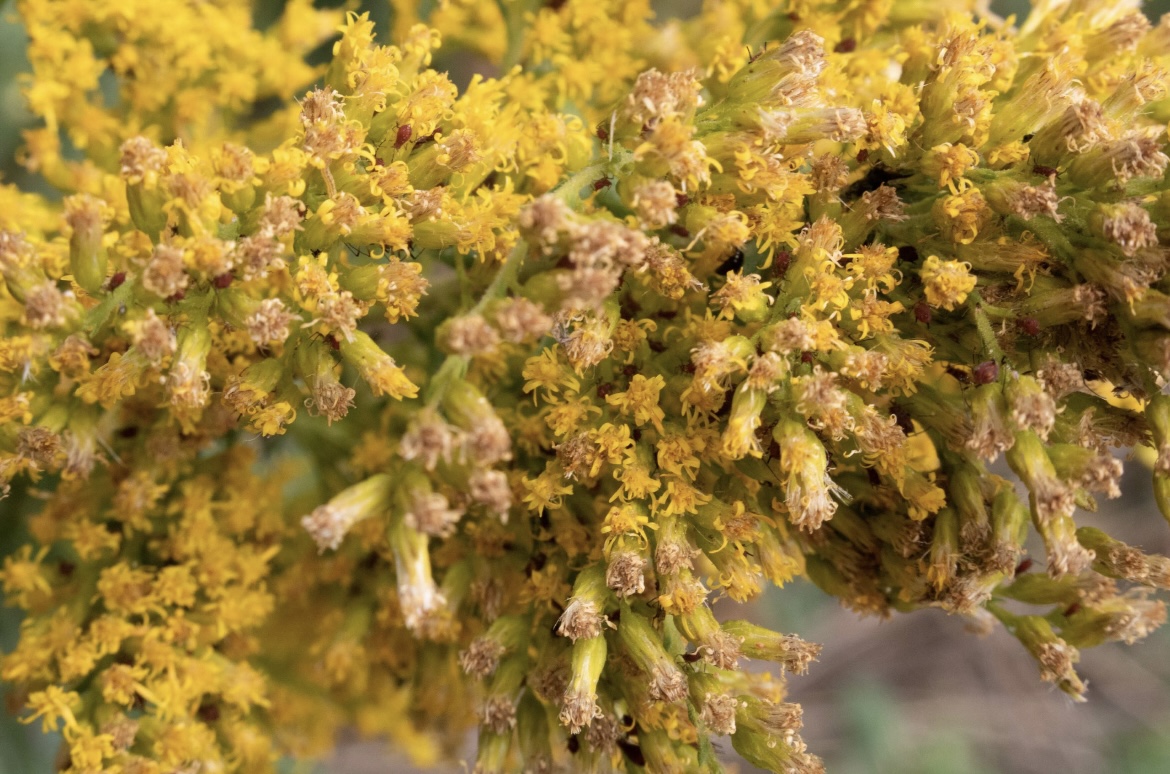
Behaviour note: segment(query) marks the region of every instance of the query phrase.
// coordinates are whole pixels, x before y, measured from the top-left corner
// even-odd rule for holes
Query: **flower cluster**
[[[26,719],[63,732],[68,771],[131,774],[273,770],[280,757],[321,755],[343,725],[394,741],[422,763],[447,755],[478,724],[477,772],[584,770],[719,771],[712,736],[768,771],[822,771],[800,738],[801,707],[785,700],[784,672],[805,672],[819,647],[712,611],[715,600],[747,601],[800,575],[867,615],[935,607],[1011,633],[1038,662],[1041,677],[1080,701],[1079,648],[1143,638],[1167,617],[1151,590],[1170,587],[1170,563],[1076,521],[1100,496],[1118,497],[1123,447],[1150,463],[1157,502],[1170,515],[1170,287],[1168,145],[1170,20],[1154,27],[1126,1],[1041,2],[1022,23],[977,12],[969,0],[706,2],[695,18],[654,25],[647,0],[485,1],[395,2],[394,46],[377,41],[371,20],[291,0],[276,22],[255,30],[249,3],[19,0],[30,38],[27,103],[44,125],[27,133],[23,162],[64,195],[58,202],[0,186],[0,491],[9,496],[1,528],[32,535],[0,568],[5,601],[26,611],[19,644],[0,664]],[[473,52],[493,74],[459,87],[433,61],[449,48]],[[305,55],[332,39],[332,60],[313,68]],[[743,671],[749,658],[777,663],[776,676]],[[1012,480],[988,470],[1003,455]]]

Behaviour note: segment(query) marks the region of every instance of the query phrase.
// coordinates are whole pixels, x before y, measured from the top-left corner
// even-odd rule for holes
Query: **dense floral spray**
[[[290,0],[275,23],[254,29],[251,4],[226,0],[18,0],[30,40],[25,96],[40,124],[26,133],[22,162],[61,197],[0,190],[0,528],[31,536],[0,570],[5,601],[26,611],[18,645],[0,663],[21,717],[63,732],[65,770],[127,774],[272,771],[280,757],[322,755],[343,725],[389,738],[423,763],[449,753],[478,724],[477,772],[576,770],[719,771],[711,739],[723,736],[750,763],[779,772],[822,770],[800,739],[801,707],[785,701],[783,673],[806,671],[818,647],[711,609],[719,597],[741,602],[801,575],[866,615],[933,607],[1012,633],[1039,664],[1040,676],[1079,701],[1078,649],[1111,640],[1136,641],[1164,622],[1170,563],[1077,522],[1098,496],[1118,497],[1122,448],[1151,466],[1158,503],[1170,514],[1170,184],[1166,180],[1170,21],[1153,27],[1130,1],[1042,0],[1025,20],[999,19],[967,0],[708,0],[694,18],[652,24],[648,0],[394,2],[393,46],[377,40],[369,18]],[[470,52],[488,71],[460,89],[431,63],[440,44]],[[305,55],[332,39],[332,60],[316,68]],[[742,671],[752,658],[777,663],[777,675]]]

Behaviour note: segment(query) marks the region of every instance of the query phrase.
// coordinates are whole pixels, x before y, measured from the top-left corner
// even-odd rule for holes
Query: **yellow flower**
[[[562,400],[554,399],[550,397],[549,404],[545,414],[545,422],[557,437],[566,437],[574,434],[591,413],[602,414],[602,409],[593,405],[592,401],[586,396],[579,396],[571,397],[567,396]]]
[[[0,577],[5,595],[15,604],[27,609],[31,606],[33,599],[48,594],[51,590],[51,584],[45,574],[42,563],[48,552],[48,548],[42,548],[34,555],[32,547],[26,545],[14,554],[5,558]]]
[[[633,448],[634,443],[629,426],[624,424],[606,423],[599,427],[594,435],[593,440],[597,447],[598,456],[611,464],[618,464]]]
[[[860,282],[864,282],[868,289],[889,293],[900,283],[902,275],[900,271],[894,268],[898,260],[898,251],[896,247],[889,247],[879,244],[867,244],[858,248],[858,252],[846,255],[850,260],[847,268],[850,274]]]
[[[952,310],[965,302],[968,295],[975,287],[977,279],[970,271],[970,264],[955,260],[942,261],[938,256],[932,255],[925,260],[919,274],[925,286],[926,300],[930,305],[948,310]]]
[[[613,474],[614,478],[621,482],[621,487],[612,494],[609,501],[621,498],[623,500],[644,500],[653,496],[661,487],[661,482],[652,475],[652,465],[649,460],[643,459],[643,455],[639,454],[636,448],[631,448],[627,452],[624,464],[617,468]]]
[[[710,501],[712,496],[702,492],[681,478],[670,477],[666,482],[666,487],[662,495],[658,495],[653,499],[655,513],[665,517],[680,516],[686,514],[695,514],[700,506]]]
[[[712,301],[721,309],[721,315],[727,318],[738,317],[746,322],[762,320],[775,299],[763,291],[772,286],[772,282],[762,282],[759,275],[740,272],[733,272],[728,274],[724,285],[712,295]]]
[[[42,721],[42,731],[56,731],[63,723],[66,734],[72,734],[80,728],[73,710],[81,708],[81,696],[75,692],[65,691],[56,685],[51,685],[43,690],[30,694],[25,704],[32,714],[20,719],[24,723],[32,723],[39,717]]]
[[[932,211],[935,221],[949,239],[957,244],[971,244],[986,225],[992,213],[979,189],[964,181],[957,193],[942,196],[937,201]]]
[[[120,562],[101,571],[97,585],[98,591],[108,608],[112,611],[125,614],[141,614],[151,609],[156,602],[152,597],[152,574],[145,570],[132,568],[128,564]]]
[[[10,530],[31,536],[2,562],[1,591],[25,616],[0,674],[28,720],[62,732],[72,771],[268,771],[287,758],[323,757],[346,724],[401,746],[421,764],[480,724],[479,770],[541,768],[563,727],[599,762],[633,729],[650,769],[700,769],[709,734],[734,736],[737,753],[762,770],[821,770],[799,736],[799,708],[741,661],[760,657],[801,672],[817,650],[794,637],[714,615],[709,589],[740,602],[802,573],[852,609],[879,615],[929,606],[1004,625],[1041,664],[1043,676],[1078,698],[1077,647],[1145,636],[1165,619],[1164,604],[1111,582],[1170,587],[1168,562],[1077,528],[1073,511],[1119,491],[1123,463],[1098,450],[1150,442],[1156,500],[1170,514],[1170,401],[1155,388],[1170,375],[1170,306],[1161,251],[1170,214],[1166,119],[1168,25],[1154,29],[1130,3],[1040,2],[1016,29],[963,12],[972,2],[802,0],[779,15],[767,0],[704,3],[695,17],[654,24],[652,0],[393,2],[392,46],[370,16],[289,0],[257,29],[251,2],[21,0],[30,66],[22,84],[34,119],[20,161],[48,186],[43,195],[0,184],[0,498],[15,497]],[[444,38],[494,65],[462,85],[432,66]],[[1047,566],[1011,577],[1034,530]],[[981,466],[1001,451],[1029,496]],[[1043,604],[1034,616],[1013,616],[1001,601]],[[1137,396],[1097,401],[1117,383]],[[1097,597],[1069,605],[1089,585]]]
[[[134,704],[137,695],[143,688],[143,682],[146,678],[148,673],[145,667],[125,664],[112,664],[103,671],[101,678],[102,697],[109,703],[128,707]]]
[[[645,529],[657,530],[657,525],[651,521],[645,506],[635,502],[629,502],[616,505],[610,508],[606,516],[601,530],[602,534],[607,535],[605,542],[605,551],[609,551],[616,541],[623,537],[631,536],[636,537],[643,546],[649,541]]]
[[[70,758],[72,767],[80,771],[100,770],[104,759],[113,757],[115,753],[113,736],[109,734],[96,734],[89,729],[84,727],[69,740]]]
[[[679,476],[686,476],[693,479],[701,464],[698,453],[703,451],[701,439],[678,432],[671,432],[666,434],[657,443],[657,463],[664,470]]]
[[[666,414],[659,406],[659,394],[665,386],[665,380],[660,374],[648,379],[643,374],[636,374],[631,379],[626,391],[612,394],[606,397],[606,401],[609,405],[617,407],[623,415],[632,416],[636,425],[640,426],[651,422],[659,432],[663,431],[662,421]]]
[[[253,414],[248,417],[248,426],[254,431],[265,437],[269,437],[284,434],[288,425],[295,421],[296,412],[292,404],[287,401],[277,401],[260,408]]]
[[[561,507],[563,495],[571,494],[573,490],[572,486],[563,483],[563,477],[553,467],[549,467],[534,478],[524,477],[522,483],[527,493],[522,499],[530,509],[539,514],[552,507]]]
[[[549,395],[557,393],[563,388],[575,392],[579,390],[581,384],[574,376],[561,365],[558,355],[558,350],[554,348],[545,348],[537,355],[527,360],[522,371],[523,378],[527,380],[523,388],[525,393],[534,392],[538,389],[544,389]],[[538,400],[538,395],[534,395],[534,402]]]
[[[91,373],[83,376],[77,391],[77,396],[87,403],[99,403],[104,408],[109,408],[122,399],[134,395],[138,387],[138,381],[146,369],[148,364],[131,353],[125,356],[115,351],[110,356],[107,362]]]
[[[627,362],[633,362],[638,347],[647,340],[648,333],[653,332],[657,329],[657,324],[652,320],[622,320],[614,329],[612,336],[615,350],[621,352],[628,353]]]
[[[924,171],[936,178],[940,187],[946,187],[954,196],[960,192],[960,182],[968,170],[978,165],[980,156],[973,150],[962,144],[943,143],[930,149],[924,160]]]

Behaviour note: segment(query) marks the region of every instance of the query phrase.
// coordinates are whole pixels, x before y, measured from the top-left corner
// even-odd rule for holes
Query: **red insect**
[[[791,253],[786,250],[780,250],[774,255],[772,268],[773,274],[776,278],[783,278],[786,274],[791,263]]]
[[[929,306],[924,301],[920,301],[915,304],[914,311],[915,319],[920,323],[926,325],[930,324],[932,317],[932,312]]]
[[[394,147],[397,149],[402,147],[407,142],[410,140],[413,133],[412,127],[409,125],[403,125],[398,127],[396,134],[395,143]]]
[[[983,385],[995,382],[999,377],[999,365],[994,361],[989,360],[981,363],[972,369],[972,381],[977,385]]]

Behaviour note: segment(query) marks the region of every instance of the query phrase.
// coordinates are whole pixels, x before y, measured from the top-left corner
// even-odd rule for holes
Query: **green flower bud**
[[[485,726],[480,729],[477,746],[474,774],[505,774],[514,770],[512,763],[511,752],[513,736],[510,728],[508,733],[496,733]]]
[[[342,289],[350,291],[356,300],[370,302],[377,298],[378,288],[382,278],[382,265],[372,263],[348,268],[339,274],[339,282]]]
[[[765,104],[789,101],[806,91],[826,65],[823,39],[809,30],[803,30],[789,36],[782,44],[765,51],[752,62],[737,71],[728,85],[727,92],[727,102],[750,105],[761,103]]]
[[[502,656],[521,650],[528,638],[532,623],[530,616],[510,615],[496,618],[486,632],[475,639],[459,656],[461,666],[464,672],[475,677],[484,678],[494,672]]]
[[[596,639],[600,637],[603,627],[607,622],[604,612],[611,602],[612,595],[606,583],[606,569],[600,565],[592,565],[579,573],[573,587],[573,593],[557,623],[556,628],[557,633],[570,639],[575,643],[583,639]]]
[[[405,374],[392,357],[384,352],[365,331],[358,330],[353,332],[350,338],[340,342],[340,352],[343,360],[356,369],[361,377],[370,387],[375,396],[389,396],[398,400],[417,398],[418,388]]]
[[[1093,569],[1097,572],[1109,577],[1160,588],[1167,588],[1170,583],[1170,559],[1163,556],[1146,554],[1140,550],[1110,536],[1099,529],[1092,527],[1082,527],[1077,530],[1077,539],[1084,546],[1095,553]]]
[[[1085,702],[1086,686],[1076,673],[1074,666],[1079,660],[1079,651],[1056,635],[1048,621],[1038,616],[1023,616],[1014,619],[1008,624],[1012,632],[1039,663],[1041,670],[1041,678],[1056,685],[1076,702]]]
[[[664,648],[661,634],[656,632],[648,620],[624,603],[621,607],[621,616],[617,626],[617,637],[624,651],[647,676],[649,683],[649,695],[651,700],[671,703],[680,701],[687,696],[686,680],[675,660]]]
[[[676,622],[679,630],[687,640],[695,646],[700,656],[709,663],[721,669],[737,669],[741,654],[739,638],[723,631],[708,605],[698,605],[693,610],[676,616]]]
[[[797,734],[803,724],[801,707],[797,704],[774,702],[748,695],[740,695],[739,699],[740,705],[736,713],[736,731],[732,737],[733,748],[751,764],[772,771],[810,772],[823,771],[823,765],[817,757],[807,753],[804,743]]]
[[[482,702],[480,712],[481,725],[497,734],[509,736],[516,725],[519,694],[524,684],[530,665],[527,656],[522,653],[505,659],[491,678],[487,692]]]
[[[301,524],[317,543],[319,551],[323,552],[327,549],[336,550],[347,532],[356,524],[364,520],[385,514],[389,509],[394,485],[394,478],[387,474],[376,474],[357,484],[351,486],[336,495],[326,504],[318,507],[310,514],[302,519]]]
[[[992,529],[992,564],[1002,572],[1010,572],[1016,567],[1017,559],[1022,552],[1029,519],[1029,511],[1015,494],[1014,487],[1004,484],[992,501],[991,521]]]
[[[398,599],[407,627],[421,637],[431,637],[442,632],[443,625],[442,614],[448,602],[436,585],[432,576],[427,536],[421,532],[408,526],[403,514],[397,513],[391,520],[388,537],[395,561]]]
[[[295,352],[294,362],[297,374],[304,382],[310,395],[305,404],[311,415],[321,414],[325,416],[330,424],[346,416],[353,403],[355,392],[352,388],[344,387],[337,378],[338,365],[323,343],[310,339],[300,341]]]
[[[1117,596],[1096,602],[1081,605],[1064,614],[1064,620],[1060,626],[1061,637],[1072,646],[1080,648],[1094,647],[1112,641],[1121,641],[1131,645],[1144,638],[1166,622],[1165,603],[1136,596]]]
[[[571,666],[571,677],[564,696],[559,716],[560,723],[567,727],[570,733],[577,733],[592,723],[602,713],[597,703],[597,685],[606,662],[607,650],[606,639],[600,635],[575,640],[572,647]]]
[[[660,772],[664,774],[686,774],[703,770],[700,766],[696,752],[692,747],[679,745],[672,740],[666,731],[660,730],[639,731],[639,747],[647,765],[646,771]]]
[[[1071,516],[1075,508],[1074,494],[1067,484],[1059,478],[1046,450],[1036,435],[1031,432],[1016,432],[1014,445],[1007,455],[1009,465],[1029,489],[1034,524],[1044,540],[1048,555],[1048,570],[1055,578],[1067,574],[1077,574],[1087,568],[1093,556],[1075,541],[1075,523]]]
[[[930,551],[930,558],[927,576],[937,591],[941,591],[955,580],[960,556],[958,514],[953,508],[944,508],[936,515]]]
[[[749,454],[753,456],[762,456],[762,449],[756,432],[760,425],[760,415],[766,403],[767,393],[760,389],[752,389],[746,380],[736,390],[732,399],[732,408],[727,427],[723,434],[723,451],[730,458],[739,459]]]
[[[69,245],[71,269],[76,283],[92,295],[96,294],[106,280],[107,268],[107,257],[103,242],[104,231],[112,215],[112,210],[105,202],[92,196],[80,194],[65,199],[65,220],[71,230]]]
[[[546,764],[551,769],[553,759],[550,738],[549,709],[530,691],[526,691],[522,694],[517,711],[517,728],[518,746],[521,756],[532,769],[539,770]]]
[[[1059,605],[1065,607],[1081,603],[1088,599],[1097,599],[1111,587],[1104,581],[1090,577],[1079,578],[1067,577],[1055,579],[1043,573],[1028,572],[1017,575],[1010,585],[1000,591],[1007,598],[1033,605]]]
[[[816,660],[821,651],[821,646],[807,642],[794,635],[783,635],[744,620],[735,620],[722,623],[722,631],[739,641],[742,654],[748,658],[768,660],[779,664],[794,674],[803,674],[807,672],[810,663]]]

